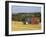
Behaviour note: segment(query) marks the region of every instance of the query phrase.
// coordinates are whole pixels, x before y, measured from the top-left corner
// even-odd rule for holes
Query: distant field
[[[29,24],[25,25],[21,22],[16,21],[12,21],[12,31],[17,31],[28,30],[37,30],[41,29],[41,26],[39,24],[35,25]]]

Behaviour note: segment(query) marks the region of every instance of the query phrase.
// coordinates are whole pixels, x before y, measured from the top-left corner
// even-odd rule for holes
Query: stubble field
[[[12,28],[11,26],[13,32],[14,31],[19,31],[30,30],[40,30],[41,28],[42,27],[38,24],[33,24],[35,25],[29,24],[23,24],[23,22],[13,21],[12,22]]]

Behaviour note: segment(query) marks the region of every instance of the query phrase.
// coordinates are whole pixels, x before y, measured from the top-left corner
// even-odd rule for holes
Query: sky
[[[16,13],[30,13],[41,12],[41,7],[31,6],[20,6],[12,5],[11,10],[13,14]]]

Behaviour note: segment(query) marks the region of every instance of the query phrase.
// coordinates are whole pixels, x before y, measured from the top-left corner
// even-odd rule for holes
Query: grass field
[[[21,22],[16,21],[12,21],[12,31],[18,31],[29,30],[37,30],[41,29],[41,26],[39,24],[31,25],[33,24],[28,24],[26,25],[25,23],[25,25]]]

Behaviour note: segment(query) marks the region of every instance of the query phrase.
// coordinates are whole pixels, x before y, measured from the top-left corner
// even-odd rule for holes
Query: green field
[[[35,25],[29,24],[24,24],[21,22],[16,21],[12,21],[12,31],[19,31],[30,30],[40,30],[41,28],[42,27],[38,24],[33,24]]]

